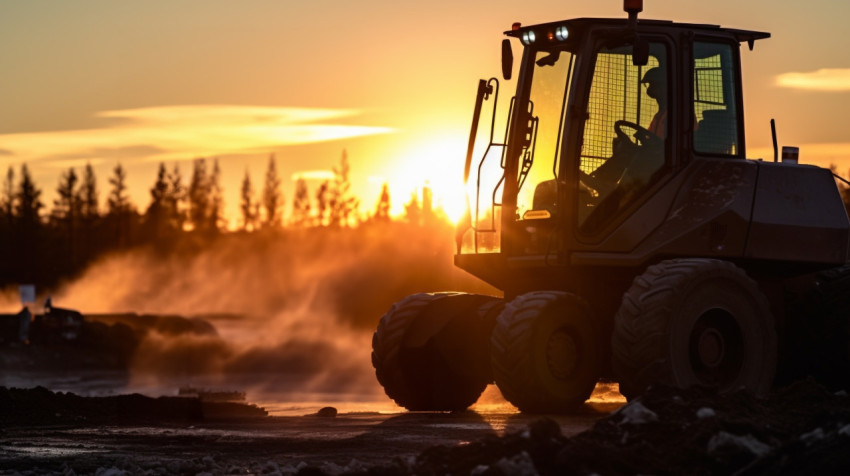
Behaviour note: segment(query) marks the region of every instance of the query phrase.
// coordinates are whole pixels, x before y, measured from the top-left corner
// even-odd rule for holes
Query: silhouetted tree
[[[254,191],[247,168],[241,187],[240,204],[240,209],[242,226],[242,230],[253,231],[257,229],[258,225],[257,221],[259,212],[258,208],[259,204],[254,200]]]
[[[93,257],[103,243],[97,230],[98,222],[100,217],[99,200],[96,177],[93,168],[89,162],[85,167],[80,185],[77,192],[77,198],[80,207],[79,212],[79,236],[78,247],[80,258],[80,264],[83,264]]]
[[[262,196],[262,203],[265,214],[263,222],[263,227],[273,228],[277,228],[281,226],[282,222],[282,214],[284,203],[283,197],[280,189],[281,181],[278,175],[274,154],[272,154],[269,160],[269,164],[266,172],[264,186]]]
[[[32,180],[28,167],[24,163],[21,167],[21,178],[14,199],[15,226],[11,249],[7,250],[8,255],[4,261],[9,272],[8,276],[12,281],[27,282],[38,284],[44,282],[45,277],[43,271],[45,264],[49,258],[45,256],[44,251],[45,236],[40,214],[44,205],[41,201],[41,191]]]
[[[71,168],[66,172],[62,174],[56,191],[58,197],[54,200],[54,204],[50,218],[51,222],[54,227],[53,239],[57,241],[52,245],[54,256],[52,260],[55,266],[62,272],[71,272],[80,260],[77,248],[77,226],[81,208],[77,190],[78,179],[75,170]]]
[[[390,212],[391,204],[388,184],[384,182],[379,198],[374,217],[375,220],[385,222],[390,221]]]
[[[309,225],[311,208],[309,193],[306,182],[301,176],[296,181],[292,209],[292,225],[298,227],[303,227]]]
[[[436,216],[433,204],[433,193],[430,185],[426,182],[422,189],[422,204],[421,211],[423,224],[427,226],[434,224],[436,220]]]
[[[107,213],[105,218],[109,228],[115,241],[114,245],[121,247],[129,245],[131,241],[132,215],[134,211],[128,197],[126,181],[126,173],[120,162],[113,170],[113,176],[108,179],[111,188],[107,200]]]
[[[96,178],[91,164],[87,164],[84,170],[83,178],[78,191],[78,199],[80,203],[80,214],[81,222],[85,225],[87,223],[93,224],[99,216],[99,202]]]
[[[422,209],[420,205],[418,196],[416,191],[412,192],[410,201],[405,205],[405,220],[410,223],[414,225],[420,225],[422,221]]]
[[[158,168],[156,180],[153,186],[150,190],[151,201],[146,210],[144,220],[144,231],[146,239],[158,242],[170,235],[169,211],[168,199],[169,185],[167,179],[167,172],[164,164],[161,162]]]
[[[18,189],[15,195],[15,214],[21,227],[26,228],[38,227],[41,225],[40,218],[40,211],[44,206],[40,199],[41,195],[41,190],[37,188],[32,179],[25,163],[21,168],[21,180]]]
[[[206,231],[216,233],[222,229],[226,229],[226,220],[224,216],[224,206],[223,191],[221,185],[221,173],[217,157],[213,163],[213,169],[209,179],[209,206]]]
[[[209,180],[206,170],[206,162],[204,158],[194,160],[193,171],[188,190],[189,221],[195,231],[205,231],[208,224],[208,220],[210,205],[210,191]]]
[[[317,190],[316,197],[317,205],[316,226],[325,226],[329,208],[330,183],[326,179]]]
[[[73,226],[75,223],[81,209],[77,189],[77,184],[78,178],[73,168],[70,168],[67,172],[63,173],[56,191],[58,196],[54,201],[54,206],[51,214],[54,221],[64,224],[62,226]]]
[[[0,196],[0,285],[4,284],[9,280],[14,265],[11,259],[6,259],[6,254],[12,254],[15,244],[15,196],[14,169],[10,165],[3,182],[2,191],[2,196]]]
[[[9,166],[7,173],[3,182],[2,192],[2,196],[0,199],[0,216],[2,216],[2,222],[0,222],[0,226],[4,227],[6,232],[10,232],[12,227],[15,215],[15,195],[14,170],[12,166]]]
[[[329,207],[330,211],[329,224],[332,226],[350,226],[355,218],[355,214],[360,200],[351,195],[349,175],[350,169],[347,157],[347,152],[343,150],[341,160],[339,165],[333,168],[334,178],[330,193]]]
[[[166,204],[169,211],[168,216],[171,223],[171,228],[175,230],[182,231],[186,220],[186,215],[184,207],[186,199],[186,189],[182,182],[182,176],[179,169],[179,165],[175,164],[173,169],[167,178],[169,186],[166,200]]]

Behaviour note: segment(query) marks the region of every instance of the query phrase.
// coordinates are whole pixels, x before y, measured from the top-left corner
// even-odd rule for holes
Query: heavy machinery
[[[458,293],[416,294],[396,303],[381,319],[373,338],[372,362],[388,396],[410,410],[460,410],[474,403],[488,383],[495,382],[506,399],[525,412],[569,412],[588,398],[599,378],[616,378],[625,397],[633,398],[653,384],[767,391],[776,383],[811,374],[834,386],[846,386],[850,371],[848,320],[842,311],[850,304],[849,221],[831,171],[797,162],[746,158],[739,50],[771,35],[761,32],[636,18],[643,7],[641,0],[624,0],[629,19],[575,19],[529,26],[514,24],[502,45],[503,77],[508,80],[513,70],[512,39],[523,44],[515,94],[505,109],[498,107],[499,79],[480,80],[464,177],[474,186],[468,220],[458,227],[456,265],[504,291],[504,298]],[[479,160],[473,160],[479,120],[486,105],[493,110],[488,143]],[[506,109],[504,140],[494,140],[493,129],[502,110]]]

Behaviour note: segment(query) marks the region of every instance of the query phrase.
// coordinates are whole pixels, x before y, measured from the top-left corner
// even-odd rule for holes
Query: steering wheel
[[[645,145],[651,142],[659,140],[658,137],[647,129],[633,122],[624,120],[617,120],[614,125],[615,132],[619,141],[631,141],[626,133],[623,129],[631,129],[635,131],[632,135],[640,145]]]

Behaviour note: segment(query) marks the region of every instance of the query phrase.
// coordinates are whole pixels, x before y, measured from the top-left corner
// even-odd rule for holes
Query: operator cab
[[[504,172],[496,187],[483,189],[479,182],[478,198],[493,195],[491,216],[500,216],[501,247],[495,250],[505,256],[538,257],[548,264],[564,259],[564,252],[587,249],[603,251],[612,234],[695,157],[745,159],[739,44],[769,37],[768,33],[729,29],[717,26],[636,19],[636,15],[629,20],[584,18],[524,27],[516,23],[506,36],[519,40],[524,47],[515,97],[511,101],[505,144],[490,143],[503,148],[500,164]],[[478,236],[492,231],[481,223],[478,209],[473,209],[472,230],[477,245]],[[640,219],[654,223],[664,219],[666,208],[642,213]],[[476,246],[463,246],[459,237],[459,258],[467,251],[482,253]],[[472,264],[460,258],[458,265]]]

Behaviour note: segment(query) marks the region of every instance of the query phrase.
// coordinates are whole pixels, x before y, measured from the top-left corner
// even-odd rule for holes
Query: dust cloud
[[[253,394],[274,395],[279,399],[327,399],[329,395],[369,399],[383,394],[370,363],[371,335],[381,315],[396,301],[411,293],[454,290],[493,294],[497,292],[452,266],[452,230],[448,228],[422,228],[399,223],[365,225],[355,229],[314,229],[289,231],[277,235],[239,234],[224,235],[210,245],[164,256],[148,248],[108,257],[92,265],[78,278],[52,292],[53,305],[80,310],[85,316],[100,313],[124,313],[174,315],[206,321],[215,327],[216,333],[166,333],[150,329],[143,337],[130,361],[131,388],[150,388],[183,385],[236,388]],[[0,299],[14,300],[8,293]]]

